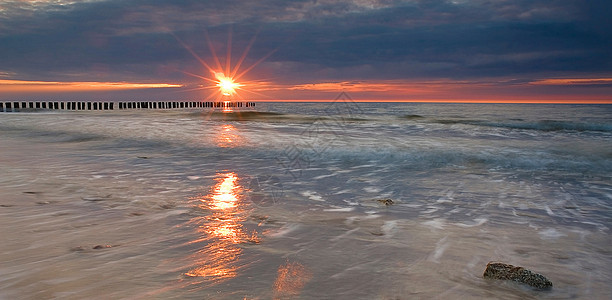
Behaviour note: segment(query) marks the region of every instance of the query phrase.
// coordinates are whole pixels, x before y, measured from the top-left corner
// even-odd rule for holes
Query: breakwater
[[[149,109],[186,109],[209,108],[228,108],[251,107],[255,106],[255,102],[241,102],[225,101],[217,102],[185,101],[123,101],[119,102],[101,101],[2,101],[0,104],[0,112],[19,112],[43,110],[57,110],[80,111],[103,110]]]

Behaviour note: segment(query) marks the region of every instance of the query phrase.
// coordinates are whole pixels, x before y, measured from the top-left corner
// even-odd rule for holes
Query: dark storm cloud
[[[207,31],[221,55],[231,24],[235,59],[258,31],[257,39],[248,56],[250,64],[276,48],[280,49],[261,66],[274,72],[276,76],[290,82],[320,79],[372,79],[510,77],[574,76],[578,74],[609,74],[612,68],[610,20],[605,13],[610,7],[609,1],[571,1],[567,0],[529,1],[524,0],[506,1],[437,1],[297,1],[204,1],[186,0],[108,1],[84,2],[56,1],[49,5],[25,3],[21,1],[6,1],[0,14],[0,72],[16,74],[22,79],[45,79],[49,77],[71,80],[85,76],[88,80],[173,79],[184,77],[178,70],[186,70],[197,62],[172,35],[176,35],[205,59],[211,59],[203,32]]]
[[[572,20],[581,16],[570,16],[568,12],[559,16],[549,14],[558,9],[551,8],[546,12],[537,13],[534,8],[521,13],[516,6],[477,11],[475,6],[456,7],[439,1],[437,5],[410,5],[382,9],[371,12],[346,16],[340,20],[334,18],[294,24],[302,28],[293,30],[301,33],[301,38],[290,46],[291,50],[279,53],[272,59],[284,59],[288,61],[300,61],[338,68],[360,65],[369,65],[380,71],[369,76],[392,78],[430,76],[458,77],[469,76],[498,76],[547,72],[601,72],[610,70],[610,56],[605,45],[609,39],[609,32],[605,31],[598,33],[581,24],[580,20]],[[545,20],[534,16],[542,14],[547,15]]]

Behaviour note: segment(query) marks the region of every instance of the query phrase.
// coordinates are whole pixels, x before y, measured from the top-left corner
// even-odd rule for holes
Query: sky
[[[241,85],[234,98],[239,100],[288,101],[333,100],[343,91],[356,101],[535,102],[612,103],[612,22],[608,15],[612,8],[612,0],[274,0],[265,1],[209,0],[0,0],[0,100],[195,100],[216,99],[215,72],[231,76]]]

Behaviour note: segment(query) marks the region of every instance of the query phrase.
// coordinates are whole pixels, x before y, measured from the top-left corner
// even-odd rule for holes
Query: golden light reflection
[[[221,110],[225,113],[233,112],[233,109],[231,105],[231,101],[228,100],[223,102],[223,110]]]
[[[295,262],[287,262],[286,264],[279,266],[277,273],[277,278],[274,284],[274,299],[281,299],[292,298],[299,295],[299,294],[308,281],[312,278],[312,272],[302,264]]]
[[[221,126],[216,130],[215,143],[216,145],[223,148],[232,148],[244,145],[245,144],[245,140],[243,136],[239,134],[239,133],[235,126],[230,124],[225,124]]]
[[[228,210],[237,207],[239,187],[236,183],[237,179],[236,175],[233,173],[228,173],[224,179],[218,184],[214,188],[213,193],[211,197],[212,201],[209,202],[210,208],[216,210]]]
[[[194,218],[192,222],[198,224],[198,233],[202,236],[196,241],[208,244],[194,256],[196,267],[185,273],[186,276],[203,278],[214,281],[225,280],[236,277],[240,266],[239,259],[243,249],[238,244],[251,243],[260,243],[256,232],[249,234],[244,227],[247,213],[247,206],[242,197],[243,189],[238,183],[239,179],[238,175],[232,172],[218,174],[217,181],[210,194],[200,197],[198,207],[211,212],[208,216]]]

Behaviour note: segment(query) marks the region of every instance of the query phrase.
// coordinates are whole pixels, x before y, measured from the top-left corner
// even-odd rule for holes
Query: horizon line
[[[586,99],[582,100],[568,99],[508,99],[500,100],[478,99],[385,99],[359,99],[348,98],[344,99],[253,99],[248,99],[230,100],[230,102],[258,102],[263,103],[267,102],[274,103],[285,102],[292,103],[339,102],[337,101],[368,103],[455,103],[494,104],[612,104],[612,99]],[[223,101],[207,101],[200,99],[168,99],[164,100],[156,99],[155,100],[119,99],[106,100],[98,99],[79,100],[73,99],[53,99],[35,100],[31,98],[25,99],[0,99],[0,102],[42,102],[40,101],[49,102],[170,102],[225,102]]]

